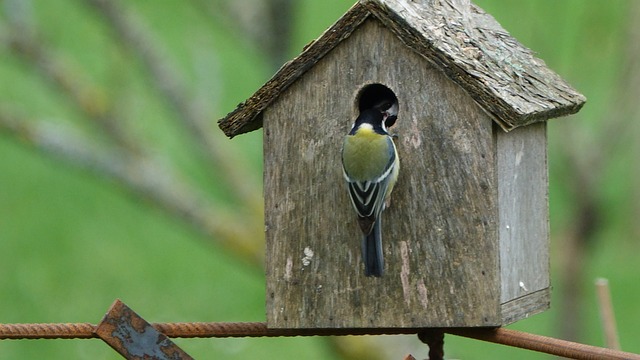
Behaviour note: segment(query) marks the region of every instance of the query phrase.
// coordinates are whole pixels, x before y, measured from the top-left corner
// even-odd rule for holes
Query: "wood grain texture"
[[[507,325],[526,318],[549,309],[551,296],[549,287],[545,289],[539,290],[534,292],[530,292],[523,296],[506,302],[501,305],[501,309],[503,318],[502,319],[503,325]]]
[[[549,288],[549,231],[546,123],[539,123],[517,129],[509,133],[497,131],[498,192],[500,208],[499,212],[501,268],[501,302],[504,303],[536,291]],[[522,312],[529,312],[526,308]]]
[[[263,111],[299,77],[303,75],[336,46],[346,39],[370,16],[374,16],[392,30],[405,45],[446,73],[448,77],[461,86],[484,108],[503,129],[508,131],[517,127],[577,112],[587,100],[549,68],[529,50],[512,37],[492,17],[476,6],[463,1],[441,0],[408,1],[404,0],[361,0],[296,58],[286,64],[258,91],[219,122],[220,128],[230,137],[262,127]]]
[[[467,92],[402,43],[377,20],[366,20],[349,38],[338,45],[285,91],[264,113],[265,194],[267,254],[267,323],[273,328],[414,327],[493,326],[501,324],[499,271],[497,174],[493,122]],[[360,257],[361,236],[341,173],[340,152],[342,140],[356,115],[355,96],[361,88],[369,83],[381,83],[394,90],[400,102],[399,120],[393,129],[398,135],[396,142],[402,165],[399,180],[393,193],[391,206],[383,215],[383,244],[386,266],[383,278],[365,278]]]

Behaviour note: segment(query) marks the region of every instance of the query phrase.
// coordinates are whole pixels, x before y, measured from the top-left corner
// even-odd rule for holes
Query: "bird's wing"
[[[345,178],[347,179],[349,192],[352,203],[357,213],[361,220],[359,223],[364,233],[369,233],[375,221],[383,209],[388,186],[392,177],[391,175],[396,164],[396,155],[394,146],[391,139],[389,139],[390,148],[389,146],[389,160],[380,176],[366,181],[359,181],[349,177],[349,175],[345,170]]]

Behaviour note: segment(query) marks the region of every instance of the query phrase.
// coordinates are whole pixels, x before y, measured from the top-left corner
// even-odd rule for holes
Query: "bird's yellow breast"
[[[365,181],[374,179],[382,175],[390,159],[390,147],[394,147],[390,139],[387,135],[382,135],[375,132],[369,128],[361,128],[353,135],[346,135],[343,147],[343,166],[348,175],[355,180]]]

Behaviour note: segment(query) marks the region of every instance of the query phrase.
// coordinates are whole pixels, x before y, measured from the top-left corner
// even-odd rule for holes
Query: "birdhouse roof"
[[[306,46],[300,55],[283,65],[276,74],[250,97],[220,121],[219,126],[228,137],[259,129],[262,125],[262,112],[286,89],[342,41],[346,39],[368,18],[377,19],[392,32],[408,47],[442,70],[448,77],[467,91],[493,118],[506,131],[533,123],[575,113],[582,107],[586,98],[545,65],[544,61],[535,57],[532,51],[521,44],[499,25],[494,18],[467,0],[360,0],[317,39]]]

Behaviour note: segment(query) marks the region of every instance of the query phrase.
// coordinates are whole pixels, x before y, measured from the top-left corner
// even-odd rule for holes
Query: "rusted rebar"
[[[171,338],[214,338],[237,337],[282,337],[305,336],[380,335],[417,334],[418,329],[374,328],[352,329],[268,329],[266,323],[262,322],[176,322],[174,323],[152,323],[151,325],[160,332]],[[78,339],[97,338],[95,331],[98,326],[88,323],[27,323],[25,324],[0,324],[0,340],[7,339]]]
[[[458,328],[454,329],[444,329],[445,333],[472,338],[504,345],[526,349],[569,358],[573,359],[594,360],[608,359],[609,360],[621,359],[634,360],[640,360],[640,355],[567,341],[549,337],[527,333],[515,330],[500,328],[491,329],[473,328]]]
[[[417,334],[422,332],[426,329],[369,328],[359,329],[269,329],[264,322],[227,323],[223,322],[193,322],[189,323],[156,323],[151,325],[162,333],[173,338],[248,337],[319,336]],[[440,330],[446,333],[545,353],[577,359],[593,360],[598,359],[617,359],[640,360],[640,355],[566,341],[558,339],[502,328],[448,328]],[[55,338],[68,339],[76,339],[96,338],[95,330],[97,326],[87,323],[61,323],[59,324],[0,324],[0,339],[51,339]]]
[[[88,323],[28,323],[26,324],[0,324],[0,340],[3,339],[84,339],[97,337],[94,333],[96,325]]]

